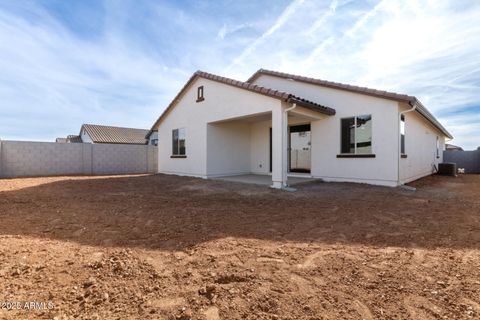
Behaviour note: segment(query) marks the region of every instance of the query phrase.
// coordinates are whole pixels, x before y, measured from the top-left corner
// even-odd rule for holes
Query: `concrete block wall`
[[[148,166],[147,159],[148,153],[147,146],[141,145],[127,145],[105,144],[92,144],[92,166],[93,174],[114,174],[119,172],[126,173],[144,173],[148,171]]]
[[[83,173],[85,175],[93,175],[93,171],[92,166],[93,166],[92,161],[92,144],[82,143],[82,153]]]
[[[465,168],[465,173],[480,173],[480,150],[475,150],[473,151],[444,151],[443,158],[444,162],[452,162],[457,164],[457,168]]]
[[[0,177],[8,178],[13,177],[38,176],[73,175],[125,174],[130,173],[157,173],[157,147],[148,145],[95,144],[75,143],[60,143],[17,141],[0,141]]]

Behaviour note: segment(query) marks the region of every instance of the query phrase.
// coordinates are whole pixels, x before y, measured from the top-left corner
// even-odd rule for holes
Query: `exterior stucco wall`
[[[336,115],[328,118],[311,122],[312,176],[324,179],[328,181],[350,181],[393,186],[397,185],[398,177],[398,131],[399,127],[398,120],[398,103],[393,101],[349,92],[342,90],[332,89],[266,75],[261,75],[255,82],[255,84],[293,93],[302,97],[336,109]],[[358,116],[367,114],[372,115],[372,153],[377,156],[373,158],[336,158],[340,152],[340,120],[347,117]]]
[[[251,148],[250,155],[250,172],[257,174],[270,174],[270,136],[271,120],[253,123],[251,126],[251,130],[250,137],[251,135],[250,148]]]
[[[221,141],[225,146],[225,139],[216,136],[223,130],[208,129],[208,124],[219,124],[223,121],[241,117],[271,113],[273,109],[280,108],[281,102],[275,99],[199,77],[186,91],[158,126],[159,151],[158,172],[165,173],[206,177],[210,175],[221,175],[223,170],[227,175],[231,170],[229,165],[223,165],[230,159],[212,160],[223,164],[220,168],[207,167],[207,153],[211,150],[210,160],[220,151],[213,144],[214,139]],[[186,158],[171,158],[172,152],[172,130],[185,127],[186,133]],[[204,86],[204,100],[197,103],[197,86]],[[211,144],[207,144],[207,137],[212,140]],[[248,131],[236,128],[242,132]]]
[[[140,145],[102,144],[67,143],[34,142],[24,141],[0,141],[0,177],[8,178],[30,176],[80,175],[105,174],[146,173],[155,173],[157,168],[156,161],[157,147],[152,146]]]
[[[439,163],[443,162],[443,151],[445,148],[445,136],[439,130],[434,127],[424,118],[416,112],[409,112],[405,114],[405,152],[407,158],[400,158],[400,182],[405,183],[415,180],[433,173],[433,165],[437,168]],[[412,108],[406,105],[399,105],[401,112]],[[439,157],[437,157],[437,136],[439,140]]]
[[[250,173],[250,124],[239,121],[215,124],[209,124],[207,127],[207,173],[208,177],[243,174]]]

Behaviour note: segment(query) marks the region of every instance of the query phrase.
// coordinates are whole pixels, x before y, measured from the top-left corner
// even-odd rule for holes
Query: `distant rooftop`
[[[90,124],[83,124],[82,127],[90,137],[94,143],[101,143],[124,144],[146,144],[147,140],[146,136],[150,130],[145,129],[129,128]]]

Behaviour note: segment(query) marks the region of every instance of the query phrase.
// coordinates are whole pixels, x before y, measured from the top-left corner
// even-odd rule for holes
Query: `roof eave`
[[[148,135],[149,136],[152,132],[156,130],[156,128],[162,119],[163,119],[173,106],[180,98],[182,94],[199,75],[200,71],[196,71],[189,79],[186,83],[171,102],[169,104],[156,121],[152,126]]]
[[[254,85],[236,80],[228,78],[217,76],[216,75],[200,71],[196,71],[182,88],[177,95],[168,106],[153,125],[148,134],[149,136],[153,131],[157,130],[157,127],[163,119],[173,107],[175,103],[179,100],[188,87],[199,77],[205,79],[227,85],[246,90],[275,99],[287,101],[295,96],[288,93],[272,89]],[[336,110],[313,103],[308,103],[305,101],[301,101],[308,107],[320,112],[330,115],[334,115]]]
[[[408,102],[412,106],[416,106],[416,111],[420,114],[430,122],[448,138],[453,140],[453,137],[438,121],[426,108],[416,97],[415,97]]]
[[[287,101],[287,102],[292,103],[294,103],[302,107],[327,115],[332,116],[336,114],[336,110],[331,108],[312,103],[299,99],[296,97],[290,97]]]

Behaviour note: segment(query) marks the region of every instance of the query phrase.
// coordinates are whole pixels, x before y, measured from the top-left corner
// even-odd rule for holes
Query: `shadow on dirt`
[[[291,193],[274,190],[259,186],[163,175],[121,177],[67,178],[58,181],[11,191],[0,192],[0,216],[2,223],[0,235],[21,235],[71,241],[89,245],[105,246],[141,247],[150,249],[179,250],[207,241],[224,237],[237,237],[275,241],[338,243],[377,246],[479,248],[480,242],[480,204],[475,196],[480,190],[480,176],[464,176],[456,179],[445,177],[428,177],[414,184],[419,188],[416,192],[403,191],[399,189],[340,183],[313,183],[300,186],[297,192]]]

